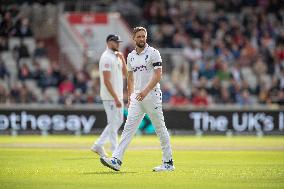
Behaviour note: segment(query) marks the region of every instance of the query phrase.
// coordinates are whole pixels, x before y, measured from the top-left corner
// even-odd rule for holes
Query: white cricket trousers
[[[150,92],[144,99],[143,101],[138,101],[135,99],[137,95],[136,93],[131,94],[130,100],[130,104],[129,106],[127,119],[122,133],[120,142],[115,150],[111,156],[123,161],[123,156],[127,147],[131,141],[136,132],[138,127],[144,116],[146,112],[151,120],[155,128],[156,133],[159,138],[162,150],[163,156],[162,161],[167,162],[172,159],[172,153],[169,136],[167,129],[165,125],[163,113],[162,108],[162,94],[160,89],[155,89]]]
[[[101,146],[102,146],[109,140],[111,145],[111,149],[112,153],[116,148],[118,143],[118,130],[122,124],[123,122],[123,105],[121,108],[117,108],[115,102],[111,100],[107,100],[109,101],[103,101],[103,105],[107,116],[107,125],[98,139],[95,143],[96,145]]]

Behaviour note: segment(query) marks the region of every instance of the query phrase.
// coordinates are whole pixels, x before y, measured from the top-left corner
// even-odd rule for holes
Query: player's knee
[[[123,123],[124,119],[123,121],[123,117],[121,120],[121,117],[118,121],[118,126],[120,127]]]
[[[117,131],[119,130],[116,129],[114,129],[110,131],[110,135],[112,136],[116,136],[117,135]]]

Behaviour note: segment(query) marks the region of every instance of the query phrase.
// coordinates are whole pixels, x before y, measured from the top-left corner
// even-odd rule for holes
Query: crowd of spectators
[[[138,1],[143,8],[141,15],[143,21],[149,32],[150,43],[154,46],[160,48],[171,48],[180,49],[181,55],[173,57],[173,70],[166,74],[170,74],[170,78],[167,82],[163,82],[164,91],[167,91],[165,95],[164,102],[168,102],[174,105],[194,104],[195,105],[222,104],[237,104],[242,105],[265,104],[283,104],[284,100],[284,8],[283,1],[277,0],[258,0],[248,1],[244,0],[214,1],[209,1],[204,7],[198,8],[193,1],[169,1],[156,0],[152,1]]]
[[[20,6],[15,4],[5,6],[0,4],[0,103],[47,103],[52,104],[57,103],[61,104],[86,103],[100,103],[99,92],[99,87],[98,82],[99,78],[96,73],[99,68],[95,64],[86,66],[84,69],[70,72],[56,61],[54,61],[49,58],[47,49],[45,46],[44,40],[36,39],[33,33],[29,18],[22,16]],[[35,41],[35,48],[31,50],[28,44],[24,43],[26,39],[31,39],[31,41]],[[11,54],[11,59],[4,59],[5,53]],[[10,40],[19,41],[11,47]],[[92,72],[84,71],[86,70],[92,70]]]
[[[170,54],[172,67],[165,72],[162,83],[163,97],[163,102],[176,106],[192,104],[198,106],[206,106],[212,104],[236,104],[243,105],[266,104],[283,104],[284,100],[284,10],[282,0],[226,0],[208,1],[201,7],[196,6],[193,1],[181,0],[165,0],[143,1],[138,0],[134,1],[127,1],[126,5],[134,7],[130,10],[136,10],[135,15],[148,30],[149,34],[149,43],[158,48],[173,48],[180,53]],[[62,68],[56,61],[51,61],[45,69],[38,60],[42,58],[48,58],[48,52],[43,41],[37,40],[35,49],[31,54],[22,41],[19,46],[9,49],[8,41],[10,37],[18,37],[22,39],[26,37],[33,37],[29,19],[19,15],[20,11],[17,6],[2,7],[0,14],[0,53],[9,50],[13,52],[13,57],[17,65],[17,79],[8,88],[0,84],[0,103],[10,102],[23,103],[33,102],[70,104],[75,103],[100,103],[98,64],[94,63],[72,73],[66,73],[66,69]],[[6,81],[12,75],[6,67],[7,62],[0,61],[0,80]],[[29,80],[34,80],[41,92],[38,96],[24,83]],[[48,91],[55,88],[58,96],[56,100],[52,99]],[[32,66],[24,62],[25,58],[32,58]],[[169,60],[164,60],[164,65],[168,67]]]

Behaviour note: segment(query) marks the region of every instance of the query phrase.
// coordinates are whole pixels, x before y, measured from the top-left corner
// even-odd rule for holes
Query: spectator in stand
[[[32,74],[28,66],[26,66],[28,65],[24,63],[20,68],[19,73],[18,71],[18,76],[19,80],[23,81],[27,79],[32,79]]]
[[[171,77],[172,84],[175,86],[179,86],[179,87],[183,92],[183,93],[187,94],[188,93],[189,79],[189,69],[187,64],[181,63],[183,64],[179,65],[175,66],[175,67],[172,72]]]
[[[202,89],[199,89],[192,99],[192,101],[191,101],[194,106],[205,106],[209,105],[209,97],[205,89],[201,88]]]
[[[248,38],[246,38],[245,37],[244,42],[241,52],[241,56],[248,60],[253,60],[251,61],[255,60],[257,53],[256,55],[257,51],[256,50],[250,42]],[[251,63],[250,61],[249,63]]]
[[[73,99],[72,103],[75,104],[85,104],[87,101],[86,97],[82,92],[80,89],[76,89],[73,95]]]
[[[201,88],[208,89],[210,86],[211,82],[210,82],[204,77],[200,77],[199,82],[200,83],[196,86],[199,88]]]
[[[279,90],[281,91],[278,91],[277,101],[274,102],[276,103],[283,106],[284,104],[284,91],[283,90]]]
[[[270,33],[268,32],[270,31],[264,30],[264,32],[262,36],[261,41],[262,45],[266,47],[270,50],[274,49],[275,45],[275,39],[274,41]]]
[[[61,104],[65,105],[67,106],[72,105],[74,97],[73,97],[72,93],[69,92],[65,90],[60,96],[58,100],[58,103]]]
[[[264,45],[261,45],[259,51],[260,51],[259,54],[261,54],[263,56],[263,60],[266,65],[267,69],[267,73],[271,76],[275,73],[275,68],[274,59],[275,61],[272,50],[270,49],[269,48],[267,43],[261,43]]]
[[[19,5],[15,3],[15,4],[10,5],[8,11],[10,12],[13,19],[17,19],[19,15],[20,12]]]
[[[204,77],[208,80],[211,80],[215,77],[216,73],[213,65],[209,62],[205,64],[205,68],[200,70],[200,77]]]
[[[53,61],[51,63],[51,68],[53,71],[53,76],[55,79],[56,80],[55,84],[58,88],[60,82],[63,81],[64,77],[63,79],[64,75],[63,77],[64,74],[62,73],[62,69],[61,71],[59,64],[57,63],[59,62]]]
[[[42,94],[42,97],[39,101],[39,103],[44,104],[53,104],[54,103],[51,97],[47,94],[46,90],[44,90]]]
[[[63,96],[68,96],[68,95],[73,93],[75,88],[75,87],[71,79],[68,78],[70,77],[65,77],[65,79],[60,83],[58,88],[59,92],[60,95]]]
[[[250,95],[252,95],[257,94],[255,92],[255,88],[253,88],[249,85],[248,81],[244,80],[243,80],[241,84],[242,91],[243,90],[247,90]]]
[[[96,101],[96,94],[92,92],[93,91],[89,89],[86,94],[86,103],[89,103],[87,104],[91,103],[95,103]]]
[[[202,43],[202,54],[203,54],[202,58],[205,60],[208,60],[206,61],[207,63],[211,62],[210,60],[214,59],[214,53],[213,48],[210,44],[209,42],[205,41]]]
[[[232,73],[230,73],[232,78],[238,83],[242,83],[241,82],[243,78],[241,73],[240,66],[239,64],[235,62],[233,66],[230,71]]]
[[[161,40],[161,46],[164,47],[168,47],[172,48],[173,46],[173,42],[172,44],[173,38],[173,37],[175,30],[174,26],[172,24],[165,22],[163,22],[160,27],[161,27],[162,36],[163,36]]]
[[[0,21],[0,36],[8,37],[13,35],[15,29],[14,28],[13,19],[11,13],[8,11],[7,10],[4,14],[2,21]]]
[[[56,87],[58,82],[57,78],[54,75],[54,73],[52,67],[50,67],[43,73],[45,74],[42,74],[38,84],[39,84],[40,87],[44,89],[48,87]]]
[[[10,102],[13,103],[20,103],[21,101],[20,96],[22,85],[20,82],[16,82],[18,83],[14,83],[11,88],[9,96],[10,96]]]
[[[269,104],[271,103],[271,99],[269,97],[269,88],[268,88],[264,86],[263,88],[262,86],[258,94],[259,103],[262,104]]]
[[[8,42],[7,38],[3,37],[0,35],[0,53],[4,51],[8,51],[9,49]]]
[[[13,52],[14,56],[17,61],[17,64],[21,58],[29,58],[30,56],[28,49],[28,48],[24,43],[22,39],[20,42],[20,46],[16,45],[13,50]]]
[[[278,93],[280,90],[280,83],[278,79],[277,78],[273,78],[271,84],[269,92],[269,98],[270,98],[272,103],[277,103],[278,101],[278,97],[279,93]]]
[[[178,106],[187,105],[189,104],[189,100],[188,99],[182,90],[182,88],[181,90],[178,86],[177,89],[176,94],[175,94],[171,96],[169,104],[174,106]]]
[[[220,80],[216,77],[212,80],[212,82],[211,86],[207,89],[208,94],[210,94],[211,95],[213,99],[211,99],[215,102],[219,102],[218,101],[221,97],[221,88],[222,88]]]
[[[87,90],[87,81],[86,77],[83,72],[78,72],[76,75],[74,85],[75,83],[75,88],[80,90],[81,93],[85,94]]]
[[[244,105],[252,105],[253,103],[253,102],[248,90],[242,90],[240,94],[241,95],[237,95],[236,98],[237,105],[238,104],[243,106]]]
[[[0,84],[0,104],[4,104],[8,102],[8,98],[9,98],[7,91],[4,86]]]
[[[238,96],[242,95],[241,94],[241,84],[237,82],[233,79],[231,79],[230,82],[228,89],[229,90],[231,99],[233,99],[233,102],[236,103],[237,101]]]
[[[279,45],[284,45],[284,30],[280,31],[278,36],[276,38],[276,43]]]
[[[191,82],[193,86],[198,86],[199,84],[199,80],[200,76],[199,73],[200,75],[199,66],[198,64],[194,64],[192,65],[191,78]]]
[[[231,44],[231,48],[232,54],[235,60],[239,59],[241,55],[240,48],[235,44]]]
[[[172,42],[173,44],[171,45],[173,49],[174,48],[183,48],[184,46],[184,42],[186,39],[186,35],[183,30],[179,30],[174,34],[173,38],[173,42]]]
[[[91,80],[90,83],[90,89],[88,90],[92,91],[90,93],[94,95],[94,102],[101,103],[102,103],[101,99],[100,98],[100,94],[99,96],[100,92],[100,79],[98,78],[94,80]]]
[[[5,79],[7,76],[7,79],[10,75],[9,71],[7,70],[6,66],[2,60],[0,58],[0,79]]]
[[[168,84],[163,84],[162,87],[162,92],[163,90],[162,95],[162,102],[165,103],[169,103],[171,99],[172,95],[171,89]]]
[[[284,61],[284,44],[279,43],[281,44],[277,45],[277,46],[275,50],[275,58],[279,61],[281,62]]]
[[[40,81],[44,74],[44,72],[41,68],[40,64],[37,62],[35,62],[34,65],[34,71],[32,73],[32,78],[37,81],[38,85],[40,85]]]
[[[42,41],[38,41],[36,45],[36,47],[34,51],[33,56],[35,58],[43,58],[47,57],[47,51],[45,47],[44,46],[44,42]]]
[[[277,75],[281,75],[281,73],[280,73],[282,68],[284,68],[284,44],[279,44],[276,48],[274,52],[275,68],[274,67],[275,72],[274,70],[274,75],[279,76]]]
[[[32,92],[32,91],[28,89],[26,85],[22,85],[22,87],[20,91],[20,103],[33,103],[37,101],[36,97],[35,96]]]
[[[230,98],[230,94],[227,88],[226,87],[222,87],[221,90],[221,97],[215,101],[218,103],[223,104],[233,104],[233,101],[231,97]]]
[[[90,78],[93,80],[99,79],[99,65],[100,64],[96,63],[95,64],[94,63],[90,73]]]
[[[15,36],[23,38],[24,37],[32,37],[33,35],[33,33],[30,27],[29,20],[28,18],[22,18],[19,25],[16,29],[16,31]]]
[[[231,76],[228,66],[229,65],[225,62],[220,64],[220,69],[217,70],[216,76],[222,83],[223,81],[228,82],[230,80]]]
[[[202,57],[202,52],[197,41],[194,41],[194,42],[190,40],[185,41],[187,42],[185,47],[183,51],[183,53],[186,58],[190,64],[196,64],[200,65],[200,61]]]
[[[279,76],[278,75],[278,80],[279,88],[280,90],[284,90],[284,66],[281,70],[281,72]]]

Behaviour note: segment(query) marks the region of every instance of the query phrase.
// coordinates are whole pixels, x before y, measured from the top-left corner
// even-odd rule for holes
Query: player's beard
[[[112,49],[111,47],[112,51],[116,52],[117,50],[118,52],[118,48],[112,47]]]
[[[146,44],[145,42],[137,42],[136,45],[137,46],[140,48],[144,48]]]

